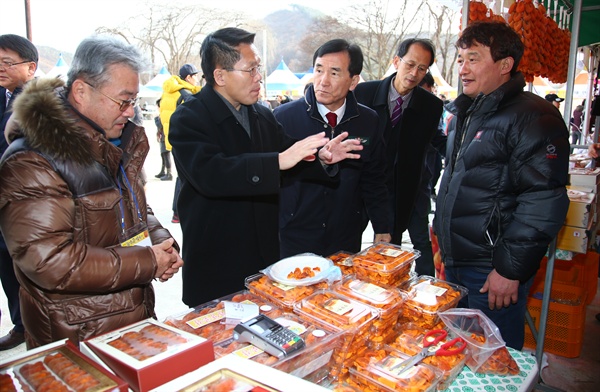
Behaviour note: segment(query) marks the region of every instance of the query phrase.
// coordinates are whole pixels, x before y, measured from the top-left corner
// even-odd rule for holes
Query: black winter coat
[[[403,111],[401,121],[392,129],[388,101],[391,84],[396,72],[390,76],[380,81],[371,81],[358,84],[354,92],[358,102],[375,110],[379,117],[379,127],[384,136],[386,146],[387,174],[387,185],[394,210],[393,240],[399,241],[402,234],[407,228],[420,185],[421,177],[425,162],[426,153],[437,131],[443,108],[442,101],[427,91],[419,87],[414,89],[408,105]],[[441,140],[434,144],[445,143],[443,135]]]
[[[286,135],[268,108],[255,104],[248,107],[251,130],[251,137],[237,120],[227,105],[211,86],[207,86],[177,107],[170,120],[169,140],[173,147],[172,151],[182,186],[177,205],[183,234],[183,302],[190,306],[195,306],[240,290],[244,288],[244,279],[279,259],[278,223],[278,209],[280,178],[278,155],[296,141]],[[327,177],[320,164],[315,162],[308,167]]]
[[[509,81],[487,96],[481,94],[473,100],[463,94],[454,101],[457,126],[449,135],[445,169],[438,195],[434,224],[444,263],[449,266],[495,268],[498,273],[506,278],[525,282],[535,274],[551,240],[556,236],[564,221],[569,203],[565,187],[568,179],[569,135],[565,123],[556,109],[543,99],[531,93],[522,91],[525,84],[523,75],[519,73]]]
[[[326,256],[341,250],[356,252],[361,250],[362,234],[367,223],[370,218],[375,233],[390,233],[390,212],[387,191],[385,185],[385,161],[383,140],[377,125],[378,121],[376,113],[367,107],[358,104],[352,92],[347,95],[345,113],[334,129],[324,120],[318,110],[313,87],[307,90],[305,99],[297,100],[277,107],[274,112],[275,116],[290,136],[301,139],[324,131],[329,137],[336,136],[345,131],[349,133],[348,139],[361,138],[364,149],[359,152],[361,158],[357,160],[345,160],[337,164],[339,171],[339,181],[325,183],[286,174],[281,190],[280,225],[281,255],[285,257],[305,252],[310,252]],[[301,168],[302,164],[288,173],[292,174]]]

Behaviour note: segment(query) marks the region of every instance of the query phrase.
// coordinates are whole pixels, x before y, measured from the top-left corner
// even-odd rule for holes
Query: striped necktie
[[[398,97],[396,100],[396,104],[393,110],[391,115],[391,119],[392,127],[395,127],[399,121],[402,115],[402,107],[403,101],[402,97]]]

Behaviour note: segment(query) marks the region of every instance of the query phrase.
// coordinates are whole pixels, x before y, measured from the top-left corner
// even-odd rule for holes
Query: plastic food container
[[[408,298],[402,308],[402,314],[400,318],[400,323],[414,323],[423,330],[428,330],[433,329],[440,321],[438,313],[445,310],[456,307],[458,303],[468,292],[466,288],[428,276],[423,275],[412,280],[405,286],[408,293]]]
[[[343,337],[341,332],[316,326],[292,313],[284,313],[274,320],[294,331],[305,340],[306,347],[290,356],[279,359],[247,343],[240,343],[232,339],[221,343],[215,347],[215,355],[217,359],[226,355],[235,355],[258,362],[290,374],[316,383],[326,378],[333,371],[332,367],[336,365],[331,359],[334,353],[342,347]]]
[[[339,267],[341,270],[343,275],[350,275],[355,274],[352,260],[353,254],[349,252],[345,251],[339,251],[327,257],[329,260],[333,261],[334,265]]]
[[[386,336],[392,331],[397,323],[400,308],[406,299],[406,294],[395,288],[385,287],[362,280],[352,275],[346,277],[339,283],[333,286],[333,291],[371,306],[379,310],[380,316],[373,322],[372,331],[375,336]]]
[[[278,391],[260,382],[227,369],[222,369],[190,385],[183,390],[188,391],[251,391],[258,390],[263,391],[278,392]]]
[[[311,323],[336,331],[343,332],[344,342],[340,351],[332,357],[336,364],[341,364],[340,369],[342,375],[346,373],[353,357],[366,348],[367,344],[366,340],[372,323],[379,316],[378,311],[370,306],[332,291],[327,290],[314,293],[294,306],[294,312]],[[334,372],[332,376],[338,376]]]
[[[396,287],[410,278],[410,270],[415,259],[421,255],[419,251],[387,243],[379,243],[369,247],[357,254],[352,259],[353,267],[357,277],[363,279],[375,282],[382,285]]]
[[[437,386],[438,390],[443,390],[448,388],[456,377],[463,369],[468,356],[468,352],[464,351],[463,352],[452,356],[430,356],[424,359],[423,363],[430,365],[435,368],[440,370],[442,374],[440,382]],[[423,347],[423,341],[424,335],[428,330],[424,331],[414,324],[408,324],[403,326],[402,330],[395,340],[389,344],[390,348],[397,350],[410,356],[415,355],[421,351]],[[438,343],[441,345],[454,338],[450,333],[447,338]]]
[[[267,276],[263,274],[256,274],[246,278],[245,285],[250,292],[267,300],[279,306],[286,311],[292,312],[295,304],[319,289],[327,289],[329,285],[326,281],[320,282],[313,285],[305,286],[295,286],[285,285],[271,279]]]
[[[282,309],[261,297],[254,294],[246,290],[243,290],[198,306],[184,313],[167,317],[164,321],[164,323],[179,329],[202,337],[210,340],[216,344],[231,338],[233,334],[233,329],[240,320],[230,320],[225,318],[224,303],[225,301],[256,304],[259,308],[259,312],[272,318],[276,318],[284,312]]]
[[[349,370],[350,376],[346,382],[364,392],[387,391],[411,392],[416,391],[421,391],[430,392],[435,390],[441,378],[441,372],[427,364],[419,363],[408,370],[398,365],[411,357],[391,349],[383,349],[385,350],[370,351],[355,359],[354,366]]]

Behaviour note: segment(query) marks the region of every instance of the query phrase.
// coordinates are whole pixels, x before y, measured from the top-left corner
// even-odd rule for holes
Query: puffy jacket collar
[[[179,91],[183,89],[186,89],[190,91],[194,94],[200,91],[200,86],[196,86],[191,84],[185,80],[181,79],[178,75],[173,75],[163,83],[163,91],[166,93],[174,93]]]
[[[517,95],[522,92],[525,85],[525,79],[521,72],[517,72],[511,79],[489,94],[487,95],[480,93],[473,99],[463,94],[458,97],[450,104],[446,107],[454,114],[465,115],[475,111],[483,110],[485,112],[495,111],[505,100],[510,100]]]

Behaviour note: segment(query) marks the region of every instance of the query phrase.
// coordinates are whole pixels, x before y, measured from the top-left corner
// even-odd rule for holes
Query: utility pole
[[[30,8],[30,0],[24,0],[25,6],[25,12],[26,32],[26,36],[29,41],[33,42],[32,37],[31,21]]]

